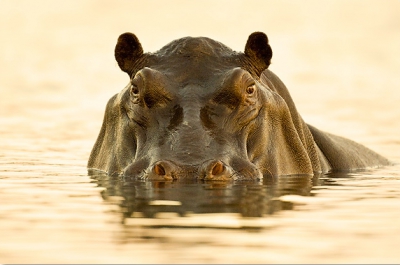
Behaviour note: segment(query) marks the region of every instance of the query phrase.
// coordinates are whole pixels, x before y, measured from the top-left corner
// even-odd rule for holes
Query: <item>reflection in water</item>
[[[242,217],[260,217],[273,214],[278,211],[293,209],[293,203],[278,199],[282,196],[289,195],[312,196],[310,192],[314,185],[322,185],[326,181],[318,175],[312,176],[303,175],[295,176],[282,176],[278,178],[267,178],[259,182],[206,182],[198,180],[188,181],[141,181],[109,176],[102,172],[90,171],[90,175],[92,179],[96,180],[99,186],[105,188],[101,195],[106,202],[114,203],[118,201],[123,217],[123,223],[128,218],[142,217],[147,218],[159,218],[164,213],[175,213],[177,217],[186,217],[195,214],[226,213],[234,213]]]

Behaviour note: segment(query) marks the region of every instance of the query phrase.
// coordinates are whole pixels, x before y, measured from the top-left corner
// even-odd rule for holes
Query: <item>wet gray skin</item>
[[[208,180],[254,180],[269,176],[311,174],[332,171],[348,171],[369,167],[390,164],[387,159],[365,147],[350,140],[321,131],[305,123],[297,111],[288,91],[280,79],[268,69],[272,55],[272,51],[265,33],[255,32],[249,36],[243,53],[234,51],[222,44],[209,38],[184,38],[173,41],[155,53],[144,53],[138,38],[133,33],[125,33],[119,37],[115,50],[115,57],[121,69],[129,75],[131,81],[124,89],[109,100],[100,132],[89,159],[88,168],[104,171],[111,175],[121,175],[143,179],[166,180],[194,178]]]

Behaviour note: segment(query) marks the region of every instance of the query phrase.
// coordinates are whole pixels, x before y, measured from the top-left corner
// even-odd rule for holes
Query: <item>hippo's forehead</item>
[[[156,54],[161,55],[171,55],[196,56],[202,56],[206,55],[218,57],[230,56],[236,54],[233,50],[221,43],[217,41],[204,37],[186,37],[184,38],[178,39],[171,42],[159,50]]]
[[[146,66],[161,72],[180,83],[184,84],[191,83],[195,83],[204,84],[215,81],[222,74],[230,69],[241,66],[240,55],[221,43],[208,38],[202,37],[197,38],[187,37],[171,42],[155,53],[151,54]]]

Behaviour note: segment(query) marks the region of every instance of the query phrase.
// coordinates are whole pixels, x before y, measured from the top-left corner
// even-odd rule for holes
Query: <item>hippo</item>
[[[297,110],[288,90],[281,80],[268,69],[271,62],[272,52],[267,35],[261,32],[254,32],[249,36],[243,52],[236,52],[219,42],[205,37],[186,37],[175,40],[153,53],[145,53],[137,37],[131,33],[125,33],[119,36],[115,49],[115,58],[120,68],[129,75],[130,80],[124,89],[108,101],[100,132],[89,157],[88,169],[103,171],[112,176],[123,176],[146,180],[167,180],[190,179],[226,181],[231,180],[259,180],[265,177],[275,177],[293,175],[311,175],[339,171],[351,171],[372,167],[388,165],[387,159],[366,147],[351,140],[325,132],[305,123]]]

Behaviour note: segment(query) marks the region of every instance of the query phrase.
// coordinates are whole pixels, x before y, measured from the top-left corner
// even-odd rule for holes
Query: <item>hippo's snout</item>
[[[235,175],[234,171],[231,167],[220,160],[208,160],[199,165],[180,165],[168,160],[160,160],[144,169],[139,169],[140,165],[134,163],[130,165],[125,169],[124,174],[126,176],[132,176],[150,180],[166,180],[189,179],[214,180],[230,180]]]

